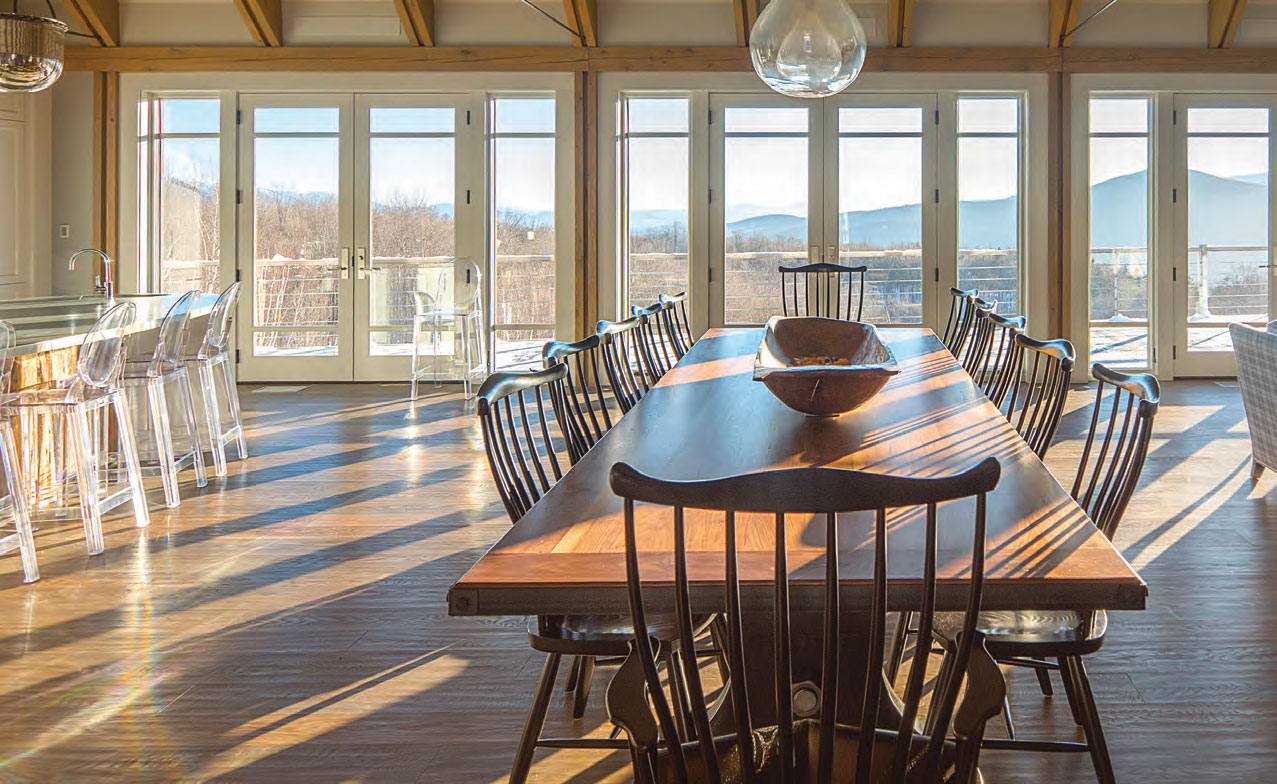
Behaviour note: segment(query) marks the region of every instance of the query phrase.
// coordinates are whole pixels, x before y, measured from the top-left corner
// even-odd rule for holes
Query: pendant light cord
[[[533,9],[552,22],[556,25],[565,30],[584,45],[584,35],[561,21],[551,14],[538,6],[529,0],[520,0],[523,4]]]

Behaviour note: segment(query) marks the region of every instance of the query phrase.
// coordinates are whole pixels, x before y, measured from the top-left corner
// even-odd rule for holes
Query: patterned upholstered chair
[[[1267,467],[1277,471],[1277,321],[1269,323],[1266,331],[1240,324],[1233,324],[1230,328],[1238,366],[1238,376],[1252,441],[1252,480],[1258,480]]]

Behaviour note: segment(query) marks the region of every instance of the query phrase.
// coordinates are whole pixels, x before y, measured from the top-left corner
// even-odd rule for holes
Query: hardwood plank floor
[[[522,619],[447,618],[445,590],[508,526],[487,472],[475,424],[452,387],[433,392],[408,417],[404,385],[313,385],[295,394],[241,389],[252,456],[203,490],[184,480],[180,509],[152,508],[152,526],[139,532],[124,509],[107,517],[105,554],[86,557],[78,520],[44,522],[36,535],[43,581],[22,586],[16,551],[0,558],[0,782],[156,781],[503,782],[541,662],[527,647]],[[1126,782],[1273,781],[1277,773],[1277,477],[1249,482],[1247,433],[1238,390],[1210,382],[1168,383],[1143,486],[1118,534],[1119,545],[1151,585],[1148,611],[1114,614],[1108,644],[1088,661],[1118,776]],[[988,752],[982,767],[989,782],[1091,782],[1095,779],[1087,755],[1034,755]],[[1031,673],[1010,672],[1019,737],[1078,737],[1062,697],[1044,701]],[[627,782],[626,755],[543,750],[533,770],[533,782]],[[1077,391],[1049,464],[1068,485],[1087,424],[1089,395]],[[561,692],[552,708],[548,731],[605,733],[603,670],[584,721],[573,723]]]

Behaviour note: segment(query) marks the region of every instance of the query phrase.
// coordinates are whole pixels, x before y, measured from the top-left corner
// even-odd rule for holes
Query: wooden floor
[[[418,782],[503,782],[541,661],[527,647],[521,619],[451,619],[446,616],[445,590],[508,525],[488,476],[474,421],[452,389],[433,393],[408,415],[404,385],[327,385],[296,392],[243,387],[251,457],[200,492],[188,478],[179,510],[152,507],[152,526],[139,532],[122,509],[106,520],[106,554],[86,558],[77,521],[45,522],[37,534],[43,581],[22,586],[16,551],[0,559],[0,782],[195,781]],[[1126,782],[1277,781],[1277,478],[1248,481],[1248,438],[1236,387],[1199,382],[1168,384],[1143,487],[1119,533],[1119,544],[1151,586],[1148,611],[1115,615],[1105,649],[1088,660],[1119,779]],[[1031,755],[989,752],[982,766],[989,782],[1094,782],[1086,755]],[[1076,736],[1063,699],[1043,700],[1030,672],[1010,674],[1020,736]],[[534,782],[627,781],[625,755],[545,751],[538,755]],[[1050,463],[1067,483],[1088,416],[1079,390]],[[585,721],[575,728],[563,703],[553,706],[549,730],[556,733],[605,731],[600,686]]]

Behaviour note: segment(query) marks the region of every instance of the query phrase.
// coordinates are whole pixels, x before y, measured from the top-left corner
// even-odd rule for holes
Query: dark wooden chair
[[[975,367],[970,369],[973,380],[996,405],[1001,402],[999,395],[1002,388],[1000,384],[1003,380],[1003,370],[1011,360],[1011,354],[1014,347],[1014,337],[1025,329],[1028,320],[1024,316],[1005,317],[991,311],[982,316],[987,324],[986,347],[982,358],[974,360]]]
[[[655,376],[653,383],[663,377],[678,360],[678,355],[674,347],[674,338],[667,328],[668,320],[665,316],[666,306],[658,302],[644,308],[636,306],[631,307],[632,316],[640,318],[639,332],[642,337],[652,372]]]
[[[645,316],[636,316],[621,322],[600,320],[597,325],[597,333],[600,339],[604,363],[609,385],[623,414],[634,408],[659,377],[654,378],[641,330]]]
[[[869,267],[863,265],[854,267],[831,263],[821,262],[792,267],[778,266],[781,278],[783,315],[832,318],[846,320],[859,321],[862,315],[865,291],[865,276]]]
[[[696,343],[690,324],[687,308],[687,292],[680,292],[674,295],[659,294],[658,301],[663,305],[672,306],[663,312],[669,321],[667,329],[675,338],[675,346],[680,359]]]
[[[964,350],[959,359],[965,370],[975,379],[978,369],[985,364],[994,344],[995,325],[992,318],[998,303],[994,301],[986,301],[977,297],[972,301],[973,313],[973,322],[971,333],[966,341]]]
[[[1052,694],[1049,672],[1059,671],[1075,723],[1083,728],[1086,743],[1016,740],[1013,726],[1008,722],[1009,739],[985,739],[984,748],[1048,752],[1089,752],[1100,783],[1111,784],[1115,779],[1100,718],[1082,658],[1101,649],[1109,623],[1104,610],[1074,611],[1001,611],[980,613],[978,627],[985,635],[989,653],[1000,662],[1035,669],[1044,694]],[[1156,378],[1148,374],[1123,374],[1096,363],[1091,370],[1098,383],[1090,426],[1071,493],[1103,534],[1112,539],[1138,483],[1149,447],[1161,392]],[[952,653],[964,630],[957,616],[939,615],[934,636]]]
[[[694,637],[684,512],[687,508],[723,511],[727,669],[734,731],[715,736],[696,663],[683,660],[685,694],[674,688],[668,698],[657,668],[663,641],[636,633],[631,654],[608,688],[609,716],[628,736],[636,782],[719,784],[723,782],[970,782],[974,777],[985,721],[997,714],[1006,692],[1002,677],[975,630],[984,573],[985,495],[998,484],[1000,466],[992,457],[960,475],[921,480],[822,467],[787,469],[705,481],[673,482],[650,478],[621,462],[611,468],[611,489],[624,499],[627,579],[634,630],[648,629],[652,615],[644,593],[635,512],[635,502],[671,507],[673,596],[679,643],[687,649]],[[902,507],[925,508],[926,532],[919,612],[925,634],[932,629],[937,582],[937,504],[975,496],[973,556],[967,569],[965,622],[960,643],[932,692],[925,733],[915,731],[927,673],[917,666],[910,671],[896,721],[887,726],[882,717],[889,713],[882,670],[888,587],[887,512]],[[845,512],[875,512],[872,532],[874,573],[869,628],[857,630],[866,637],[868,661],[864,674],[842,672],[838,555],[840,531],[852,521],[838,516]],[[795,717],[792,680],[791,589],[799,596],[823,595],[822,673],[818,717]],[[757,513],[775,517],[774,574],[786,576],[769,586],[750,586],[762,597],[773,595],[771,612],[764,617],[744,614],[737,568],[736,513]],[[779,722],[760,727],[750,710],[742,627],[765,617],[774,625],[771,664]],[[813,514],[823,525],[826,545],[823,583],[792,585],[786,547],[788,524],[807,525]],[[863,689],[856,726],[836,721],[836,708]],[[969,687],[960,703],[958,697],[964,679]],[[749,656],[766,656],[769,651],[753,649]]]
[[[1014,334],[1009,356],[988,394],[991,400],[1000,408],[1017,431],[1039,458],[1044,458],[1053,441],[1067,401],[1076,355],[1074,347],[1070,341],[1063,339],[1044,341],[1037,340],[1022,332]]]
[[[542,349],[543,362],[547,368],[562,364],[566,366],[568,371],[563,380],[565,403],[570,406],[574,415],[570,421],[581,426],[567,432],[569,455],[574,464],[612,427],[613,412],[608,407],[602,381],[604,375],[600,337],[596,334],[575,342],[549,341]]]
[[[960,355],[966,341],[969,337],[974,323],[974,301],[979,295],[979,289],[963,290],[950,287],[951,307],[943,334],[942,341],[951,354],[956,357]]]

